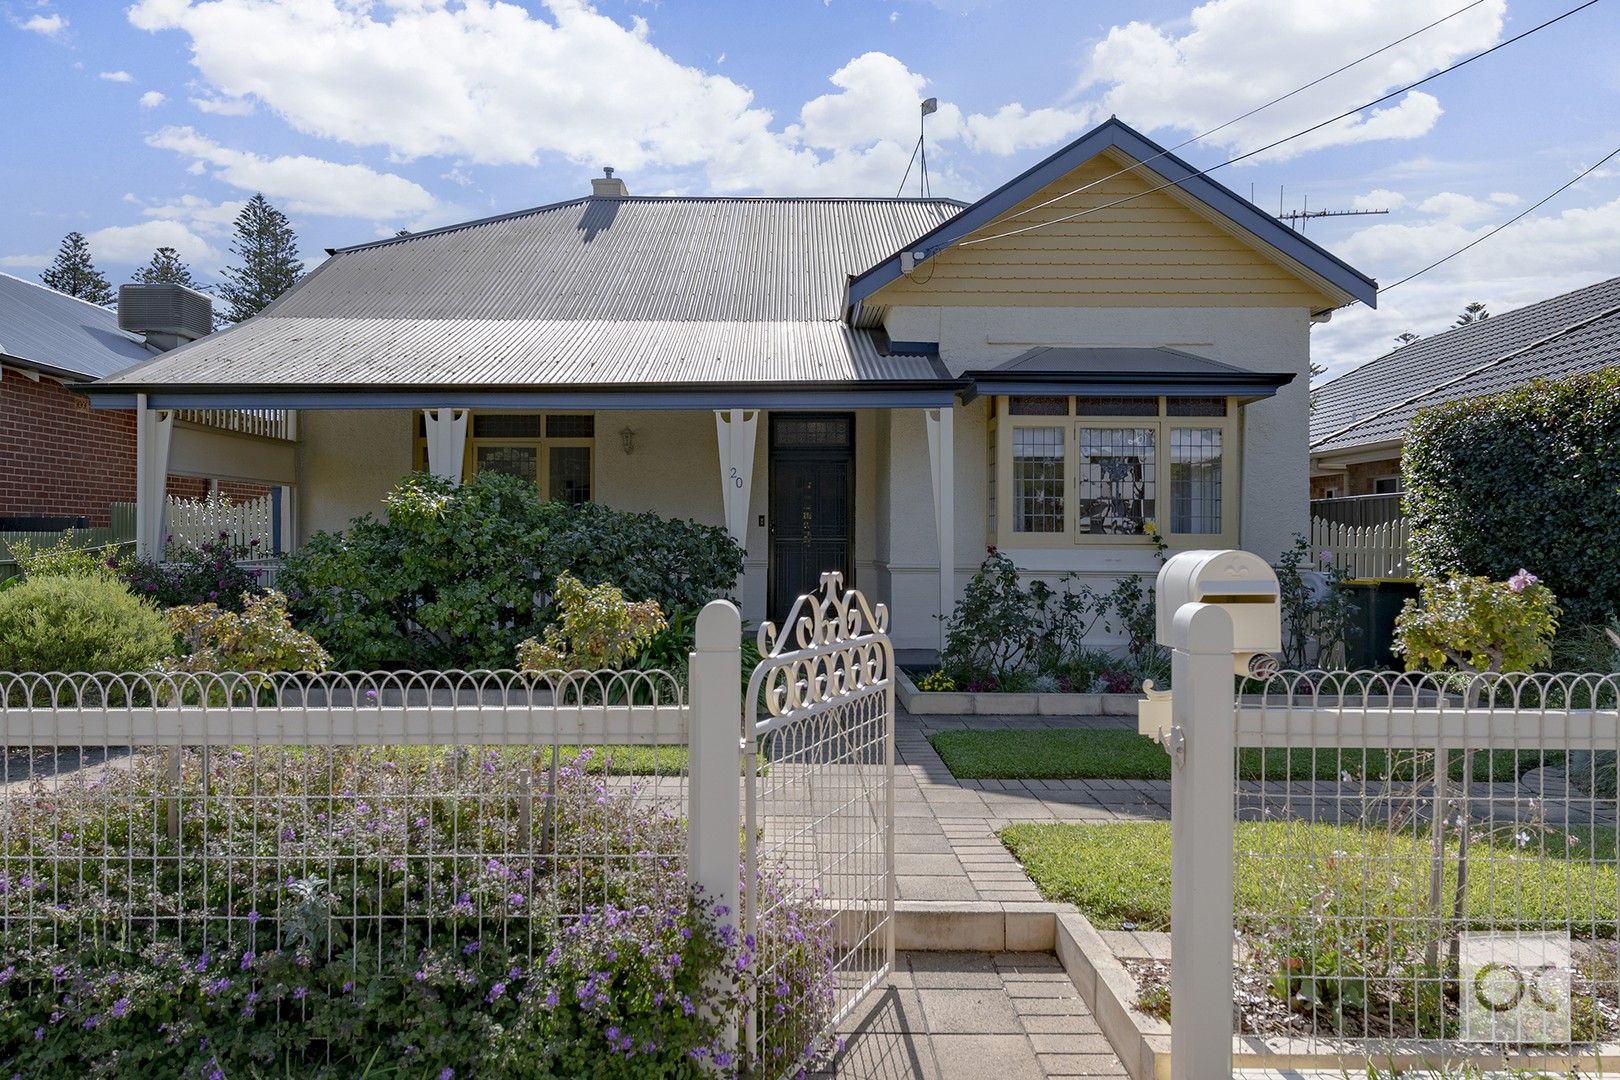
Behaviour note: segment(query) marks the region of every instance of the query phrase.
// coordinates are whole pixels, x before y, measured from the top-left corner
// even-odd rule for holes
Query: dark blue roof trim
[[[148,408],[160,409],[253,408],[370,410],[436,408],[662,410],[745,408],[772,409],[836,408],[951,408],[964,384],[952,382],[895,389],[884,387],[818,388],[794,386],[736,389],[723,387],[654,391],[609,391],[585,389],[571,391],[495,390],[452,388],[391,392],[365,388],[306,389],[288,392],[243,390],[147,392]],[[96,409],[127,409],[136,407],[136,395],[125,393],[97,393],[90,396]]]
[[[1251,398],[1273,397],[1281,385],[1286,384],[1290,376],[1281,383],[1245,382],[1189,382],[1166,380],[1143,380],[1113,383],[1093,378],[1054,379],[1043,381],[986,378],[973,381],[974,395],[1103,395],[1129,397],[1166,396],[1179,397],[1233,396]]]
[[[1376,306],[1378,283],[1213,179],[1198,174],[1198,170],[1121,121],[1111,118],[907,246],[906,250],[932,257],[989,223],[1104,150],[1115,147],[1136,160],[1259,239],[1273,247],[1371,308]],[[852,309],[881,287],[901,276],[899,251],[885,261],[850,279],[845,308]]]
[[[912,341],[891,341],[885,351],[887,355],[938,356],[939,346],[937,342]]]

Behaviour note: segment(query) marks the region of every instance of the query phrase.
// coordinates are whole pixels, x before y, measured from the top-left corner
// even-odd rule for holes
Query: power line
[[[1190,180],[1205,176],[1214,171],[1256,156],[1398,96],[1485,57],[1596,4],[1600,0],[1585,0],[1585,2],[1502,42],[1418,80],[1294,133],[1207,168],[1196,171],[1186,178],[1167,182],[1110,202],[1070,214],[988,236],[957,242],[963,247],[1023,234],[1056,224],[1064,223],[1108,209],[1172,187],[1178,187]]]
[[[1574,186],[1620,154],[1620,147],[1616,147],[1601,159],[1515,216],[1503,222],[1456,250],[1412,273],[1378,290],[1380,295],[1412,280],[1460,255],[1519,221]]]
[[[1005,220],[1025,215],[1147,165],[1156,160],[1194,143],[1198,142],[1320,84],[1325,81],[1410,40],[1479,5],[1485,0],[1474,0],[1464,6],[1377,49],[1345,64],[1213,128],[1191,137],[1140,162],[1136,162],[1085,185],[1019,211],[1009,213],[999,220]]]

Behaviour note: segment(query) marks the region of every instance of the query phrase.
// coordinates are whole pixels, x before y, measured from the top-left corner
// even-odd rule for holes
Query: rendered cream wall
[[[1038,345],[1172,347],[1251,370],[1293,372],[1296,378],[1274,397],[1244,407],[1241,455],[1240,544],[1273,561],[1305,526],[1308,513],[1309,319],[1302,308],[998,308],[956,307],[890,308],[885,325],[892,340],[939,341],[943,360],[953,372],[1002,362]],[[921,411],[900,409],[891,415],[887,468],[889,542],[881,558],[898,648],[934,648],[937,644],[937,550],[933,524],[929,466]],[[978,400],[956,410],[956,579],[959,590],[982,559],[988,539],[987,472],[988,402]],[[1028,577],[1057,581],[1065,572],[1077,573],[1076,581],[1104,590],[1125,573],[1156,573],[1157,564],[1145,543],[1113,546],[1077,545],[1071,550],[1007,550]],[[1100,632],[1099,645],[1114,640]]]
[[[316,531],[341,531],[353,517],[370,512],[381,514],[381,500],[393,484],[412,469],[413,427],[415,413],[405,410],[364,410],[344,411],[304,410],[299,413],[298,482],[298,528],[300,544]]]

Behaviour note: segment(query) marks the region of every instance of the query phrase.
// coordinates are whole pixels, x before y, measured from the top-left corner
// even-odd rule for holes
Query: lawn
[[[1171,760],[1157,743],[1128,729],[1026,730],[943,730],[928,737],[950,771],[959,779],[1108,779],[1169,780]],[[1432,757],[1426,752],[1344,749],[1247,749],[1239,752],[1239,776],[1246,780],[1334,780],[1344,777],[1382,779],[1393,769],[1394,779],[1412,779],[1415,763],[1426,776]],[[1542,761],[1535,752],[1500,751],[1475,754],[1473,773],[1476,781],[1508,781]],[[1462,777],[1461,755],[1456,755],[1449,769],[1454,780]]]
[[[1236,904],[1240,926],[1249,912],[1286,916],[1327,909],[1342,917],[1378,920],[1393,914],[1417,915],[1427,911],[1430,843],[1424,834],[1291,821],[1236,823]],[[1476,839],[1470,863],[1467,912],[1472,924],[1493,929],[1568,927],[1577,934],[1613,937],[1617,910],[1616,829],[1583,827],[1570,829],[1510,831]],[[1171,829],[1167,822],[1099,825],[1021,824],[1003,829],[1001,837],[1048,901],[1074,903],[1098,928],[1168,930],[1170,918]],[[1450,898],[1454,882],[1455,844],[1448,844],[1451,856],[1444,896]]]

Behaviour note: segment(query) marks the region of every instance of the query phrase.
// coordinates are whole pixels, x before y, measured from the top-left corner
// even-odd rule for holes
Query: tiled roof
[[[1344,450],[1399,440],[1416,412],[1423,407],[1498,392],[1538,378],[1577,373],[1620,364],[1620,276],[1411,343],[1332,380],[1317,389],[1311,421],[1311,452]]]

